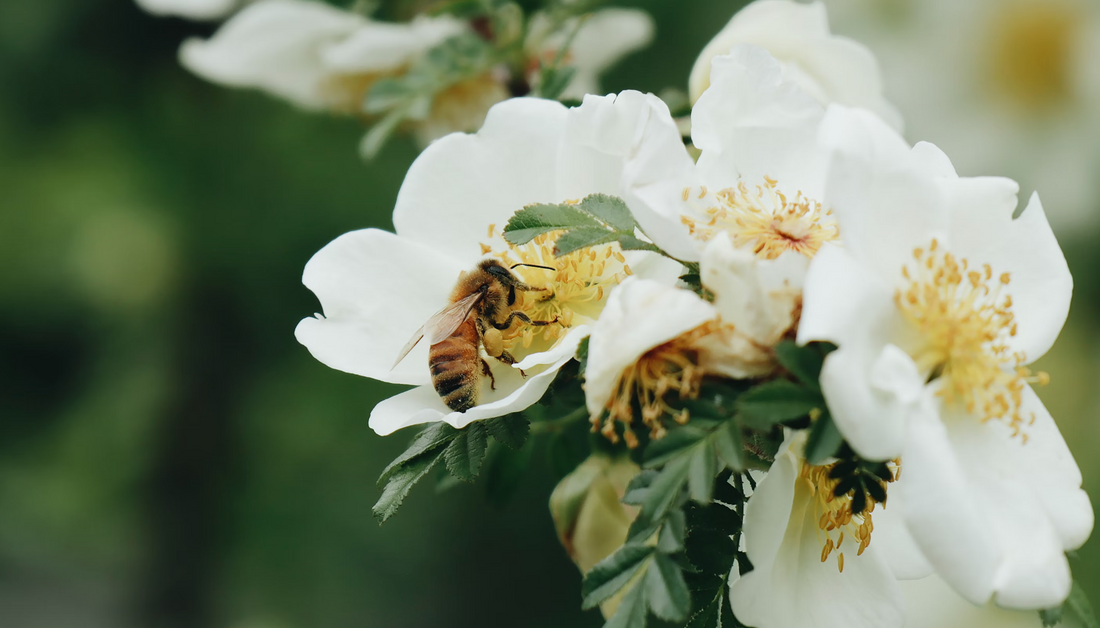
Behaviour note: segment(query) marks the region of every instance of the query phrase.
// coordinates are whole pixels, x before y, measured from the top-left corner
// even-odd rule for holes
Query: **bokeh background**
[[[391,226],[389,212],[416,147],[396,140],[371,164],[355,152],[363,128],[354,120],[304,113],[257,93],[221,89],[189,75],[175,61],[182,38],[212,33],[214,26],[145,15],[128,0],[39,0],[0,3],[0,466],[0,625],[24,628],[280,628],[528,626],[600,626],[600,617],[579,611],[579,575],[557,543],[545,504],[555,480],[540,451],[512,504],[489,505],[480,486],[460,486],[435,495],[430,485],[417,486],[398,516],[380,528],[370,514],[378,473],[407,444],[407,434],[381,438],[366,428],[370,407],[399,388],[329,370],[293,341],[294,324],[320,307],[300,282],[302,266],[317,249],[346,230]],[[1052,374],[1053,382],[1040,392],[1064,431],[1094,498],[1100,495],[1100,318],[1099,230],[1100,198],[1086,193],[1059,235],[1077,280],[1073,308],[1063,336],[1039,366]],[[683,88],[696,54],[742,3],[646,0],[622,4],[646,7],[658,20],[658,40],[605,76],[606,90]],[[1074,563],[1075,575],[1100,604],[1100,541],[1092,540]],[[835,30],[873,38],[885,25],[836,21]],[[1069,186],[1100,175],[1093,166],[1061,175]],[[1100,142],[1092,128],[1079,127],[1091,147]],[[919,102],[901,94],[897,100],[904,113]],[[391,1],[382,10],[396,16],[402,8]]]

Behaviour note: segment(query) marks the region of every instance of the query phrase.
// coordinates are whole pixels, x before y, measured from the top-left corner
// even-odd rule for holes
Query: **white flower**
[[[806,439],[805,432],[795,432],[783,443],[770,469],[746,504],[743,531],[743,544],[754,569],[730,584],[731,607],[740,622],[758,628],[786,628],[794,626],[813,626],[817,628],[899,628],[905,624],[902,594],[888,557],[899,559],[897,546],[905,526],[897,520],[893,486],[882,481],[888,504],[879,504],[870,499],[862,511],[854,512],[850,495],[833,496],[839,480],[828,476],[836,464],[810,467],[801,454]]]
[[[305,0],[263,0],[250,5],[227,21],[210,40],[189,39],[181,46],[180,59],[182,64],[197,75],[226,86],[258,88],[307,109],[331,109],[348,112],[359,110],[364,95],[375,80],[398,71],[424,52],[466,28],[461,22],[451,17],[418,17],[408,24],[383,23],[320,2]]]
[[[824,3],[803,4],[789,0],[758,0],[745,7],[708,43],[693,66],[689,81],[689,91],[692,103],[696,102],[711,84],[711,63],[715,57],[727,54],[736,46],[746,44],[762,47],[780,61],[784,78],[795,82],[823,105],[835,103],[866,108],[876,113],[893,126],[900,129],[902,125],[900,113],[883,96],[881,73],[876,60],[870,50],[853,40],[831,34]]]
[[[775,370],[775,358],[771,348],[795,325],[800,299],[800,276],[804,268],[789,269],[786,263],[757,259],[750,253],[735,249],[725,235],[712,241],[704,254],[702,269],[703,284],[716,296],[713,305],[690,291],[654,281],[635,278],[627,279],[612,295],[591,333],[585,377],[586,404],[593,422],[597,427],[604,411],[609,411],[601,431],[613,441],[617,439],[616,422],[623,425],[628,446],[635,447],[633,400],[641,406],[641,420],[655,439],[665,435],[664,415],[679,414],[666,403],[665,396],[674,392],[681,400],[697,396],[703,374],[740,378],[764,375]]]
[[[564,64],[576,68],[576,73],[560,97],[564,99],[582,99],[585,94],[600,94],[598,79],[603,72],[629,54],[645,47],[652,41],[654,30],[653,20],[648,13],[637,9],[607,8],[567,22],[556,31],[552,31],[550,18],[545,13],[537,13],[532,17],[526,44],[530,55],[542,63],[552,62],[577,26],[578,20],[583,20],[572,41]]]
[[[1001,172],[1021,182],[1024,190],[1042,190],[1049,219],[1056,232],[1070,234],[1083,227],[1096,227],[1099,217],[1100,182],[1095,175],[1100,165],[1100,75],[1095,68],[1100,55],[1100,3],[1090,0],[910,0],[883,2],[879,0],[828,0],[835,29],[860,38],[883,60],[887,90],[905,115],[911,137],[931,141],[948,153],[961,173],[973,175]]]
[[[1054,422],[1028,383],[1046,377],[1029,375],[1025,365],[1045,354],[1057,336],[1067,315],[1072,287],[1070,273],[1036,195],[1015,221],[1018,184],[1005,178],[959,178],[945,155],[929,143],[910,147],[881,121],[866,112],[832,108],[823,127],[823,140],[838,150],[829,173],[826,200],[837,215],[845,246],[825,246],[812,261],[806,280],[799,341],[828,340],[841,346],[825,362],[820,381],[835,423],[858,454],[877,461],[901,457],[905,521],[923,553],[947,582],[973,603],[983,604],[991,598],[1007,608],[1043,608],[1058,605],[1069,593],[1070,577],[1064,551],[1082,545],[1092,529],[1093,515],[1087,495],[1080,490],[1081,475]]]
[[[224,17],[236,9],[243,0],[136,0],[137,4],[144,10],[149,13],[160,16],[177,16],[195,20],[216,20]]]
[[[940,578],[934,575],[922,579],[899,582],[906,605],[906,628],[1041,628],[1043,624],[1036,611],[1014,611],[1002,609],[991,604],[977,606],[963,599]]]
[[[413,424],[444,420],[459,429],[472,421],[520,411],[540,399],[560,366],[569,360],[618,282],[632,272],[674,282],[680,265],[649,253],[620,253],[616,244],[596,247],[554,259],[551,240],[541,237],[529,244],[511,248],[500,232],[514,212],[531,203],[559,203],[597,193],[618,195],[622,155],[633,147],[632,123],[663,103],[655,98],[627,92],[621,96],[596,99],[572,111],[555,102],[535,99],[512,99],[493,107],[482,130],[475,135],[452,134],[428,147],[412,165],[400,190],[394,213],[395,234],[371,229],[344,234],[317,253],[306,266],[303,281],[320,299],[325,315],[302,320],[295,334],[317,359],[336,369],[385,381],[418,386],[378,404],[371,413],[370,426],[382,435]],[[451,412],[432,388],[425,341],[391,370],[402,346],[425,321],[444,307],[460,274],[488,255],[508,263],[525,262],[552,266],[556,271],[522,267],[513,271],[529,284],[554,291],[549,300],[540,293],[519,293],[515,307],[535,320],[559,320],[561,324],[535,328],[517,323],[504,335],[504,346],[520,361],[514,369],[490,359],[496,391],[483,382],[480,404],[465,412]],[[620,125],[619,134],[607,129],[601,137],[592,137],[584,119],[591,114]]]

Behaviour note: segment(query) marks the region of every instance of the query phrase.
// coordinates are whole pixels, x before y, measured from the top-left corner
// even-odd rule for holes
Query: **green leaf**
[[[671,512],[661,528],[658,537],[658,550],[665,554],[673,554],[683,549],[686,536],[686,518],[683,511],[679,510]]]
[[[458,435],[458,431],[447,423],[439,422],[430,425],[419,433],[415,437],[407,450],[400,455],[384,469],[377,482],[379,487],[403,466],[407,463],[421,455],[434,450],[448,443]]]
[[[603,227],[580,227],[571,230],[561,236],[556,242],[553,255],[560,257],[581,249],[612,242],[619,240],[619,234],[609,231]]]
[[[641,505],[641,511],[631,526],[629,534],[629,538],[644,540],[650,536],[658,523],[663,519],[670,508],[677,501],[688,478],[690,461],[690,457],[682,456],[674,459],[665,466],[653,480],[646,490],[645,498]]]
[[[582,583],[582,608],[587,609],[593,608],[612,596],[625,586],[630,579],[640,570],[653,553],[655,548],[645,545],[628,543],[611,555],[598,563],[586,574]]]
[[[728,421],[714,432],[710,438],[720,462],[732,471],[737,472],[744,470],[745,464],[743,453],[743,446],[740,429],[734,422]]]
[[[520,485],[529,466],[533,451],[533,447],[523,447],[517,450],[498,445],[490,448],[484,472],[486,476],[485,485],[486,495],[489,502],[499,506],[506,504],[513,497]]]
[[[543,98],[553,100],[558,98],[565,90],[576,75],[577,68],[572,66],[546,68],[541,73],[539,91],[539,95]]]
[[[815,347],[811,346],[800,347],[795,342],[787,340],[778,344],[775,349],[777,358],[781,365],[807,387],[815,391],[820,391],[819,378],[825,356]]]
[[[545,233],[560,230],[581,227],[597,227],[601,225],[594,217],[579,209],[578,205],[564,204],[532,204],[521,209],[514,214],[504,229],[504,238],[513,245],[524,244]]]
[[[710,503],[714,481],[718,471],[717,457],[712,447],[705,445],[696,447],[691,456],[689,466],[688,485],[690,498],[699,503]]]
[[[686,619],[690,610],[690,594],[680,568],[668,556],[661,554],[656,554],[645,576],[646,597],[648,598],[649,607],[656,616],[664,620],[678,622]]]
[[[807,439],[805,450],[805,456],[810,465],[819,465],[837,454],[843,442],[843,438],[833,421],[831,415],[826,411],[814,421]]]
[[[444,452],[447,468],[452,475],[461,480],[472,483],[477,477],[486,453],[488,444],[487,431],[482,422],[474,422],[459,432]]]
[[[776,380],[761,384],[749,390],[740,396],[737,405],[741,418],[747,426],[760,430],[767,430],[779,423],[807,416],[815,408],[824,409],[825,403],[820,393],[786,380]]]
[[[583,377],[587,366],[589,343],[590,337],[586,336],[578,346],[575,357],[579,365],[578,371],[580,376]]]
[[[604,624],[603,628],[646,628],[647,611],[646,588],[640,585],[631,588],[622,599],[614,615]]]
[[[643,470],[632,479],[628,485],[624,496],[621,501],[625,504],[641,506],[648,495],[648,489],[653,480],[660,474],[656,471],[652,470]]]
[[[663,438],[649,442],[644,451],[644,467],[653,468],[664,464],[674,457],[680,455],[709,435],[707,430],[701,428],[697,422],[692,422],[687,425],[670,428]]]
[[[1100,628],[1100,622],[1099,622],[1085,592],[1078,582],[1074,581],[1070,594],[1063,606],[1063,612],[1068,614],[1069,616],[1077,619],[1083,628]]]
[[[431,471],[441,456],[424,456],[398,470],[389,477],[382,495],[374,506],[372,512],[380,524],[389,519],[400,507],[411,488]]]
[[[603,194],[593,194],[586,197],[579,203],[578,207],[599,219],[607,225],[618,231],[632,232],[638,225],[625,202],[620,198]]]
[[[513,449],[520,449],[527,440],[530,432],[530,422],[523,413],[514,413],[484,421],[489,432],[495,440]]]

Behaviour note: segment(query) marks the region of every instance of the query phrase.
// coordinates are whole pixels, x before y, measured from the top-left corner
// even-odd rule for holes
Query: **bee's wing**
[[[451,304],[431,317],[412,337],[402,349],[392,368],[396,367],[419,342],[426,335],[428,336],[429,344],[433,345],[448,337],[465,321],[484,293],[479,291]]]

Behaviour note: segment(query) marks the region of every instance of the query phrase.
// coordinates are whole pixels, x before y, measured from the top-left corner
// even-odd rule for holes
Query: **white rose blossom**
[[[526,245],[510,247],[500,233],[514,212],[531,203],[562,203],[597,193],[619,195],[623,155],[635,149],[637,123],[665,106],[657,98],[630,92],[592,100],[573,110],[553,101],[525,98],[506,101],[492,108],[484,126],[476,135],[453,134],[433,144],[415,160],[400,190],[394,213],[395,234],[371,228],[342,235],[317,253],[306,266],[303,281],[319,298],[324,314],[301,321],[295,335],[319,361],[333,368],[384,381],[417,386],[378,404],[372,411],[369,425],[381,435],[412,425],[442,420],[460,429],[472,421],[523,410],[541,398],[560,367],[569,360],[619,282],[633,272],[672,284],[680,272],[680,265],[650,252],[620,252],[617,245],[602,245],[557,258],[553,257],[553,240],[543,235]],[[422,324],[443,307],[460,274],[488,256],[510,264],[522,262],[552,266],[555,270],[521,267],[513,271],[531,285],[553,291],[549,300],[541,293],[521,293],[515,307],[535,320],[560,320],[560,324],[534,328],[519,323],[504,333],[504,346],[520,361],[513,369],[490,359],[496,390],[483,381],[480,404],[464,412],[451,412],[430,384],[427,342],[421,342],[397,367],[392,366],[403,345]],[[591,127],[592,118],[608,122],[607,126]]]
[[[768,374],[776,368],[771,348],[794,326],[800,301],[801,266],[774,261],[758,261],[751,253],[734,248],[725,234],[710,241],[701,264],[703,283],[714,295],[713,305],[692,292],[655,281],[633,278],[626,281],[612,294],[591,335],[585,377],[586,404],[592,421],[613,441],[617,439],[616,423],[623,425],[628,446],[636,446],[632,399],[639,399],[643,423],[653,439],[663,437],[666,427],[661,418],[671,410],[664,397],[673,392],[683,399],[697,396],[703,375],[743,378]],[[605,410],[609,413],[601,427],[600,420]]]
[[[466,30],[462,22],[448,16],[430,18],[421,16],[406,24],[384,23],[319,2],[307,0],[263,0],[250,5],[230,19],[208,40],[193,38],[184,42],[180,50],[180,61],[187,69],[208,80],[227,86],[260,89],[306,109],[328,109],[346,112],[356,111],[373,81],[402,69],[430,48]]]
[[[878,63],[871,51],[857,41],[831,34],[825,6],[821,1],[805,4],[788,0],[758,0],[741,9],[702,51],[692,69],[689,81],[689,96],[694,104],[711,85],[711,63],[714,58],[729,53],[735,46],[748,44],[763,48],[779,60],[784,78],[794,82],[823,105],[834,103],[869,109],[900,130],[902,124],[901,114],[883,96],[882,78]]]
[[[910,147],[880,120],[865,112],[833,109],[823,125],[822,140],[836,149],[826,185],[826,198],[843,232],[843,246],[824,246],[813,260],[806,278],[799,341],[828,340],[841,347],[826,358],[820,382],[835,423],[855,451],[871,460],[901,459],[902,476],[894,490],[904,497],[903,515],[918,546],[943,579],[971,602],[1023,609],[1055,607],[1069,594],[1071,579],[1064,551],[1079,547],[1092,531],[1093,513],[1076,464],[1054,422],[1028,383],[1046,378],[1029,372],[1025,365],[1045,354],[1057,336],[1067,316],[1073,284],[1066,264],[1036,194],[1016,220],[1018,184],[1006,178],[958,178],[947,156],[929,143]]]
[[[1043,622],[1036,611],[1016,611],[998,608],[991,603],[984,606],[977,606],[962,598],[939,577],[934,575],[926,578],[899,582],[906,605],[906,628],[1042,628]],[[1071,628],[1076,628],[1076,624],[1065,620],[1061,625]]]
[[[742,543],[755,569],[739,577],[736,565],[731,575],[730,598],[733,612],[742,623],[760,628],[785,628],[791,626],[814,626],[820,628],[899,628],[907,625],[900,578],[922,578],[931,570],[915,547],[900,517],[902,506],[893,491],[895,470],[881,483],[888,502],[880,504],[869,498],[863,511],[854,512],[851,496],[833,497],[839,480],[829,476],[835,465],[809,466],[802,454],[806,439],[806,432],[793,432],[786,438],[771,466],[746,504]]]

